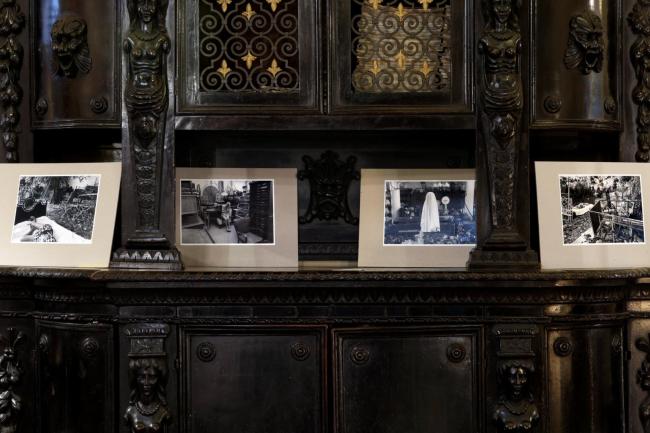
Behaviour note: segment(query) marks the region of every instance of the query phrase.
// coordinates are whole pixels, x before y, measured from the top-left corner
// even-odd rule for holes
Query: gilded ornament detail
[[[199,13],[199,92],[281,92],[294,93],[299,91],[299,76],[300,68],[298,19],[299,13],[299,0],[250,0],[238,2],[227,0],[217,3],[213,0],[198,0]]]
[[[352,35],[352,57],[356,63],[352,78],[352,86],[356,93],[391,93],[446,92],[450,91],[451,72],[451,0],[353,0]]]

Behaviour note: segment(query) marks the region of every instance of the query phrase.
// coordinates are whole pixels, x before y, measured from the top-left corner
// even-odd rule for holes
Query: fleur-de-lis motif
[[[372,7],[373,9],[377,10],[382,3],[383,0],[368,0],[368,2]]]
[[[245,10],[242,14],[249,22],[250,20],[256,13],[252,8],[250,4],[251,3],[247,3]]]
[[[421,6],[422,5],[423,10],[428,10],[429,4],[433,2],[433,0],[418,0],[418,2]]]
[[[246,62],[247,69],[251,70],[254,61],[258,58],[254,56],[253,56],[251,52],[249,50],[246,56],[241,57],[242,60]]]
[[[271,8],[273,12],[275,12],[277,8],[278,4],[283,0],[266,0],[267,3],[271,5]]]
[[[226,61],[227,60],[222,60],[220,68],[217,69],[217,72],[223,76],[225,78],[231,71],[231,67],[230,69]]]
[[[267,71],[275,78],[278,73],[282,71],[282,68],[279,67],[276,59],[273,59],[269,68],[267,68]]]
[[[406,57],[402,50],[400,51],[396,57],[399,69],[404,70],[406,66]]]
[[[229,5],[232,3],[232,0],[217,0],[217,4],[221,5],[222,10],[224,13],[227,12],[228,6]]]
[[[377,60],[373,60],[371,71],[375,76],[381,71],[381,69],[379,65],[379,61]]]
[[[401,22],[403,19],[406,14],[404,7],[402,3],[400,3],[395,13],[395,15],[397,15]]]
[[[425,77],[429,75],[432,71],[427,61],[425,60],[420,69],[420,73],[421,71],[425,76]]]

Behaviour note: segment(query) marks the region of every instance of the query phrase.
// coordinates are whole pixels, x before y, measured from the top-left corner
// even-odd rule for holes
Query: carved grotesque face
[[[574,16],[570,21],[570,30],[568,42],[564,60],[565,64],[568,69],[573,69],[577,68],[584,74],[588,74],[593,71],[597,73],[602,70],[604,55],[604,50],[603,27],[600,17],[589,10],[579,15]]]
[[[87,39],[87,26],[85,21],[81,18],[77,16],[65,16],[58,19],[54,24],[51,30],[51,37],[52,49],[55,60],[55,70],[57,75],[61,75],[70,78],[74,78],[79,74],[86,74],[90,71],[92,64]]]
[[[507,23],[509,19],[512,12],[512,0],[493,0],[492,5],[493,9],[497,22],[503,24]]]
[[[144,23],[148,23],[152,22],[155,17],[156,13],[156,0],[137,0],[137,10],[138,14]]]

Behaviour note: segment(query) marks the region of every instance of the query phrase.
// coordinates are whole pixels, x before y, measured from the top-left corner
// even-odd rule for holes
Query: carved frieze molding
[[[23,48],[18,38],[25,25],[25,16],[16,0],[3,0],[0,5],[0,104],[2,111],[0,118],[0,135],[5,151],[5,158],[7,162],[18,162],[18,149],[19,141],[18,137],[20,117],[19,107],[23,97],[23,90],[19,82],[23,59]]]
[[[650,156],[650,0],[638,0],[627,18],[630,27],[636,38],[630,49],[630,59],[633,66],[637,82],[632,93],[632,100],[638,107],[636,123],[637,123],[637,151],[635,157],[638,162],[650,162]]]

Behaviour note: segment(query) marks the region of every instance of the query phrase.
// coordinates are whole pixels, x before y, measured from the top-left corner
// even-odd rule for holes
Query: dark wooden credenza
[[[0,426],[11,432],[130,432],[125,413],[136,419],[159,418],[169,432],[267,432],[272,433],[379,432],[494,432],[501,422],[520,428],[530,421],[534,432],[641,432],[648,421],[650,304],[650,270],[511,274],[320,270],[264,272],[160,272],[92,270],[2,269],[0,276],[0,325],[4,351],[0,360]],[[19,407],[6,403],[20,398]]]

